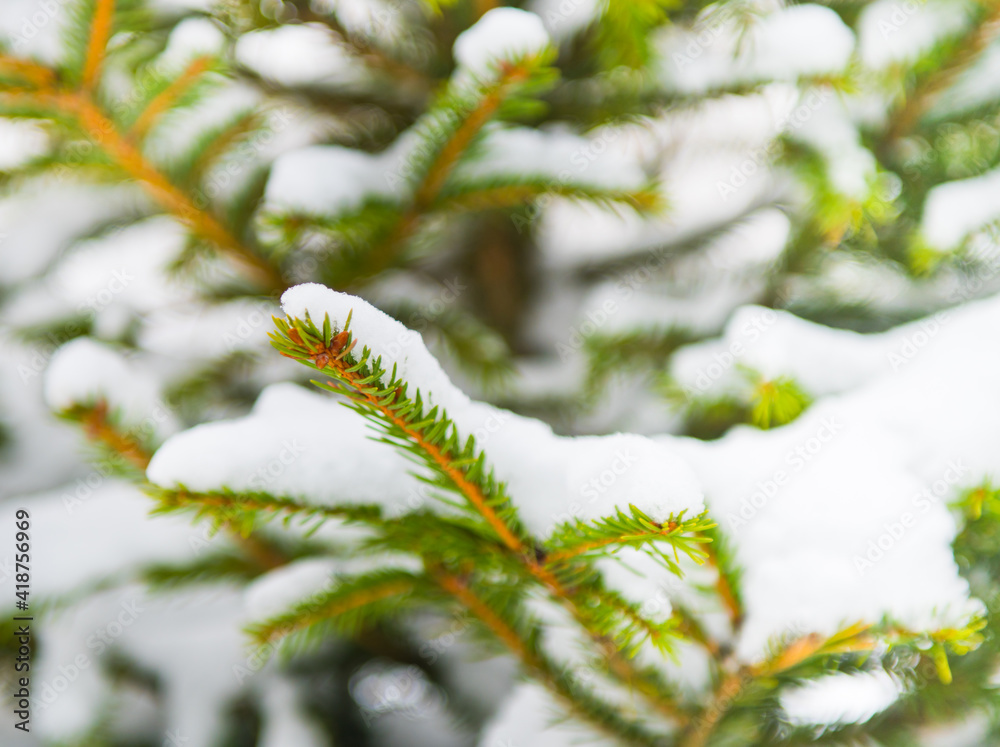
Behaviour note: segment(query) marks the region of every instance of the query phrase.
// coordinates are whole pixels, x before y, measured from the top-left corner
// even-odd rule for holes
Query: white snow
[[[592,23],[599,20],[603,7],[602,3],[597,0],[531,0],[527,5],[529,10],[537,15],[543,20],[546,30],[554,41],[561,42],[571,39],[576,33],[584,29]]]
[[[794,724],[825,724],[863,722],[891,705],[900,694],[898,684],[886,672],[876,672],[852,675],[842,674],[828,675],[786,692],[781,699],[783,711]]]
[[[817,395],[843,391],[891,369],[886,338],[830,328],[808,322],[784,311],[754,306],[744,306],[737,310],[727,323],[722,337],[683,347],[673,356],[670,366],[671,377],[685,390],[697,395],[718,395],[742,388],[744,381],[741,366],[751,369],[770,379],[785,376],[791,377],[810,394]]]
[[[226,42],[225,37],[219,27],[206,18],[194,17],[183,20],[172,30],[166,47],[157,60],[157,65],[166,72],[174,75],[178,74],[197,57],[217,55],[221,53]]]
[[[877,0],[862,9],[858,22],[859,57],[868,68],[883,69],[895,64],[911,63],[931,50],[933,45],[963,30],[969,23],[968,7],[965,3],[928,0],[921,2],[914,0]]]
[[[405,477],[413,465],[392,450],[370,441],[371,432],[364,421],[346,409],[338,400],[287,383],[270,386],[260,396],[252,412],[243,418],[205,423],[173,436],[156,451],[146,474],[151,482],[168,487],[183,485],[192,491],[210,491],[225,487],[237,491],[265,491],[291,497],[301,497],[320,504],[379,503],[389,510],[398,509],[417,488],[417,480]]]
[[[495,63],[504,60],[514,60],[520,57],[540,53],[549,45],[550,39],[541,18],[533,13],[512,8],[494,8],[483,15],[475,25],[460,34],[454,44],[453,52],[457,64],[477,76],[487,76]]]
[[[81,591],[108,579],[129,578],[144,567],[159,563],[180,563],[194,560],[203,544],[204,530],[192,527],[189,517],[183,516],[149,518],[153,505],[149,498],[132,485],[111,478],[97,465],[90,473],[58,490],[5,502],[0,509],[0,516],[7,526],[14,526],[16,509],[25,507],[31,516],[32,532],[32,593],[41,599],[53,601],[63,595]],[[4,598],[13,600],[13,577],[9,576],[0,584],[10,592]],[[13,544],[5,553],[5,557],[13,560]],[[212,539],[222,545],[225,539]]]
[[[977,609],[957,571],[950,547],[957,525],[945,505],[962,490],[997,472],[1000,463],[985,445],[995,439],[993,422],[978,415],[1000,405],[989,372],[996,369],[1000,354],[991,331],[1000,317],[1000,303],[991,298],[877,335],[863,337],[777,316],[772,327],[760,333],[756,365],[785,361],[766,373],[793,373],[808,390],[842,393],[822,397],[795,422],[767,433],[739,426],[717,442],[681,441],[680,449],[702,479],[711,513],[735,539],[739,562],[745,567],[744,590],[748,612],[739,647],[741,655],[754,659],[770,637],[790,629],[831,632],[846,623],[889,615],[918,631],[955,623]],[[961,387],[941,387],[940,382],[961,380]],[[716,363],[729,352],[723,345]]]
[[[4,234],[4,240],[0,242],[0,255],[4,269],[0,282],[6,284],[19,282],[35,275],[46,269],[79,235],[95,229],[107,221],[138,208],[142,202],[132,186],[103,186],[51,179],[39,179],[0,201],[0,233]],[[51,220],[53,204],[59,204],[59,221]]]
[[[300,688],[291,677],[275,676],[266,680],[262,701],[263,721],[261,734],[258,740],[259,747],[285,747],[290,744],[299,747],[323,747],[329,743],[324,732],[305,709]]]
[[[184,248],[187,237],[183,227],[171,219],[163,216],[147,219],[119,230],[114,230],[100,237],[76,243],[70,253],[49,273],[44,282],[25,287],[11,301],[5,310],[9,324],[25,325],[49,323],[79,316],[89,319],[97,335],[112,338],[124,335],[130,323],[138,316],[157,308],[185,301],[193,296],[192,290],[168,276],[165,270]]]
[[[276,160],[267,184],[265,199],[269,209],[303,212],[309,214],[333,214],[358,208],[366,197],[398,198],[398,181],[388,178],[396,171],[394,151],[373,155],[341,146],[311,146],[287,153]]]
[[[0,121],[0,169],[7,170],[12,170],[20,166],[32,158],[40,156],[48,150],[49,140],[47,132],[35,123],[5,119]]]
[[[470,400],[451,383],[418,335],[362,300],[312,283],[287,290],[282,300],[286,315],[320,321],[326,313],[340,327],[353,309],[352,330],[358,339],[410,384],[411,395],[418,387],[427,405],[444,407],[463,435],[473,433],[508,489],[527,527],[545,537],[557,523],[575,518],[591,520],[612,514],[615,508],[634,503],[659,522],[682,509],[695,514],[703,508],[698,483],[669,447],[634,435],[570,438],[555,436],[548,425]],[[372,434],[363,419],[327,395],[312,393],[291,385],[276,385],[266,390],[248,418],[201,425],[168,440],[155,454],[147,474],[152,482],[166,486],[182,485],[197,491],[227,487],[234,490],[261,489],[323,503],[376,502],[392,515],[427,504],[426,491],[411,474],[414,466],[388,446],[365,437]]]
[[[149,372],[130,362],[114,349],[87,337],[80,337],[64,345],[53,355],[45,377],[45,398],[50,407],[57,411],[67,410],[76,405],[93,405],[100,401],[106,402],[111,410],[117,412],[125,423],[130,425],[147,424],[151,432],[166,433],[173,425],[172,416],[160,399],[157,381]]]
[[[335,558],[306,558],[281,567],[262,576],[249,585],[245,591],[245,603],[248,616],[252,619],[263,620],[271,618],[287,611],[310,596],[330,587],[333,582],[333,576],[339,564]]]
[[[664,31],[661,46],[661,76],[668,86],[688,92],[700,92],[736,83],[772,80],[795,80],[801,77],[837,73],[845,69],[854,50],[854,34],[832,9],[813,4],[802,4],[780,9],[749,21],[737,17],[724,8],[707,14],[689,29],[671,25]]]
[[[269,652],[249,651],[240,625],[242,609],[238,592],[224,587],[154,595],[137,586],[124,586],[96,595],[40,625],[39,635],[48,644],[41,647],[35,679],[33,726],[48,739],[65,739],[96,723],[102,707],[113,699],[112,683],[101,674],[101,663],[114,652],[135,662],[142,670],[157,672],[161,695],[163,725],[166,734],[183,735],[190,747],[210,747],[220,739],[228,705],[256,679],[270,676],[263,668]]]
[[[363,65],[352,57],[328,30],[317,24],[300,24],[249,33],[240,37],[234,50],[238,61],[268,78],[287,86],[308,85],[319,85],[341,87],[355,86],[365,78]]]
[[[563,131],[545,131],[523,127],[509,128],[490,128],[478,148],[475,159],[459,165],[454,174],[456,181],[481,179],[501,175],[524,178],[536,175],[549,178],[556,184],[582,184],[611,189],[638,189],[648,180],[634,156],[627,152],[627,145],[618,129],[610,126],[584,137]]]
[[[957,247],[969,234],[1000,217],[1000,170],[995,170],[981,176],[944,183],[933,188],[927,196],[921,223],[921,234],[931,246],[941,249],[951,249]]]

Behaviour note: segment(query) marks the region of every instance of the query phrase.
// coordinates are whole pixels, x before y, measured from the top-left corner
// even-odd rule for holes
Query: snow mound
[[[454,43],[453,54],[458,65],[477,75],[488,75],[492,65],[499,61],[509,60],[543,51],[550,43],[550,38],[540,17],[533,13],[512,8],[495,8],[484,14],[476,24],[459,35]]]
[[[558,523],[574,519],[595,520],[633,503],[659,522],[680,511],[696,514],[704,508],[699,483],[670,445],[630,434],[572,438],[555,435],[547,424],[473,401],[453,385],[418,335],[361,299],[311,283],[288,289],[281,300],[287,316],[321,321],[327,314],[338,327],[352,314],[351,329],[361,346],[366,346],[414,389],[419,389],[426,404],[444,408],[462,436],[473,435],[508,490],[529,531],[546,537]],[[147,473],[151,482],[168,487],[184,486],[193,490],[262,490],[323,503],[378,503],[390,516],[436,503],[423,484],[412,475],[414,465],[389,446],[373,440],[365,420],[327,395],[307,392],[289,383],[267,388],[248,417],[201,425],[168,440],[154,456]]]

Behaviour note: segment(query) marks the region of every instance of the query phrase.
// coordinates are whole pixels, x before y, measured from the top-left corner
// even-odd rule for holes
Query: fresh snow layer
[[[242,627],[242,606],[239,592],[223,587],[153,595],[142,587],[130,585],[92,596],[60,614],[51,616],[39,625],[39,637],[44,640],[34,672],[34,725],[47,740],[65,740],[94,725],[115,696],[111,682],[103,676],[102,665],[117,655],[135,663],[142,671],[156,672],[160,692],[165,733],[183,735],[189,747],[211,747],[221,739],[228,706],[251,685],[265,682],[271,671],[263,669],[270,652],[248,649]]]
[[[880,671],[853,675],[839,674],[827,675],[785,693],[781,699],[782,707],[791,722],[805,725],[864,722],[896,701],[900,693],[898,684],[887,673]]]
[[[75,244],[72,251],[49,273],[44,282],[26,287],[13,297],[5,310],[8,322],[13,325],[43,325],[83,317],[89,320],[95,335],[115,338],[127,334],[129,326],[136,318],[155,309],[186,301],[194,295],[192,290],[175,281],[166,268],[179,257],[186,243],[186,232],[180,224],[168,217],[155,217]],[[54,223],[47,219],[39,219],[40,223]]]
[[[107,477],[99,464],[92,472],[60,490],[21,498],[3,505],[0,516],[7,526],[14,526],[16,509],[25,507],[31,516],[33,557],[32,590],[35,595],[46,600],[86,589],[109,579],[132,576],[139,570],[153,564],[191,562],[208,542],[226,542],[221,538],[208,538],[204,528],[192,527],[189,518],[161,516],[152,521],[149,515],[152,505],[149,499],[132,485]],[[13,576],[9,576],[1,586],[11,585],[5,599],[13,600]]]
[[[226,43],[225,37],[218,26],[206,18],[196,17],[182,20],[170,34],[167,46],[157,59],[156,64],[163,71],[175,75],[180,74],[195,58],[203,56],[215,56],[221,53]]]
[[[561,42],[569,39],[574,35],[599,19],[604,5],[598,0],[572,0],[568,2],[564,0],[531,0],[527,4],[528,10],[536,14],[543,20],[546,30],[554,41]]]
[[[276,384],[264,390],[249,416],[198,425],[167,440],[154,455],[146,474],[153,483],[169,487],[182,485],[192,491],[210,491],[225,487],[237,491],[263,491],[288,496],[299,496],[320,504],[379,503],[391,510],[407,505],[407,499],[420,495],[418,481],[405,479],[411,463],[391,449],[369,442],[370,432],[365,423],[333,398],[308,391],[293,384]]]
[[[338,44],[328,30],[317,24],[305,24],[286,26],[243,34],[237,43],[235,53],[238,61],[266,77],[287,86],[322,85],[337,87],[349,87],[359,84],[365,77],[363,66],[346,51],[342,45]]]
[[[665,31],[661,46],[661,76],[668,85],[688,92],[701,92],[737,83],[771,80],[795,80],[801,77],[841,72],[847,66],[855,47],[854,34],[832,9],[812,4],[801,4],[777,10],[749,23],[746,33],[741,36],[741,25],[748,22],[735,16],[723,6],[705,15],[688,30],[672,25]]]
[[[941,249],[951,249],[957,247],[968,235],[1000,217],[1000,170],[995,170],[981,176],[944,183],[933,188],[927,196],[921,223],[921,234],[931,246]]]
[[[173,418],[160,399],[157,381],[150,372],[127,360],[115,349],[86,337],[80,337],[59,348],[53,356],[45,375],[45,399],[49,406],[57,412],[69,409],[76,405],[93,405],[102,400],[128,425],[146,424],[149,433],[162,432],[173,427]]]
[[[473,74],[482,76],[488,74],[495,63],[541,52],[550,45],[550,38],[540,17],[533,13],[513,8],[494,8],[483,15],[476,24],[459,35],[454,44],[453,53],[457,64]]]
[[[294,211],[310,214],[334,214],[359,208],[366,197],[393,199],[400,197],[397,186],[402,180],[388,178],[398,171],[395,150],[376,155],[340,146],[310,146],[284,154],[274,162],[265,193],[265,201],[268,209]]]
[[[793,378],[801,387],[814,396],[847,390],[877,375],[891,370],[888,341],[882,336],[866,335],[810,323],[784,311],[755,306],[744,306],[737,310],[726,324],[722,337],[682,347],[671,359],[670,373],[675,382],[689,395],[716,397],[741,391],[747,385],[742,370],[750,369],[769,379],[785,376]]]
[[[311,146],[284,153],[275,161],[266,189],[266,205],[269,210],[329,215],[358,209],[366,199],[401,200],[416,163],[420,161],[423,136],[420,122],[381,153],[373,154],[341,146]],[[544,131],[519,127],[488,127],[478,148],[476,159],[459,164],[452,177],[455,182],[476,182],[493,178],[534,176],[549,180],[556,186],[563,184],[581,184],[609,189],[638,189],[646,183],[647,178],[636,157],[616,128],[605,128],[585,137],[562,131]]]
[[[546,537],[556,524],[576,518],[592,521],[633,503],[658,521],[683,510],[698,514],[703,506],[698,482],[670,447],[633,434],[571,438],[557,436],[544,423],[472,401],[452,384],[417,334],[362,300],[312,283],[287,290],[281,301],[288,317],[310,317],[320,323],[326,314],[340,327],[353,310],[352,330],[361,345],[367,346],[414,389],[420,390],[428,406],[441,406],[455,422],[462,436],[474,435],[511,495],[528,529]],[[262,490],[323,503],[377,503],[392,515],[434,503],[424,486],[411,473],[414,465],[391,447],[375,441],[365,420],[328,395],[312,393],[286,383],[266,389],[249,417],[201,425],[168,440],[154,456],[147,473],[151,482],[166,486],[183,485],[192,490]]]
[[[991,298],[877,335],[865,336],[822,328],[772,311],[773,325],[761,332],[751,360],[769,375],[792,374],[806,389],[824,395],[792,424],[764,432],[743,425],[714,443],[683,439],[678,446],[702,479],[712,515],[735,540],[738,561],[745,569],[743,584],[748,613],[738,651],[747,658],[757,657],[770,637],[789,631],[832,632],[842,624],[890,615],[914,629],[929,629],[958,623],[979,606],[969,601],[967,584],[959,575],[950,547],[957,525],[946,504],[1000,467],[993,445],[1000,436],[1000,426],[980,415],[1000,406],[992,375],[1000,363],[1000,348],[991,341],[1000,318],[1000,301]],[[733,356],[731,342],[714,351],[701,347],[701,373],[711,378]],[[699,367],[689,365],[685,377],[694,385]],[[752,307],[737,324],[765,312]],[[961,381],[961,386],[943,387],[945,381]]]
[[[538,175],[552,180],[555,184],[581,184],[610,189],[637,189],[647,181],[646,176],[633,154],[628,153],[625,139],[616,127],[608,127],[584,137],[563,131],[544,131],[527,127],[497,128],[488,129],[482,142],[477,147],[476,158],[458,165],[455,171],[455,180],[474,180],[500,176],[524,178]]]
[[[969,23],[968,8],[962,3],[929,0],[922,2],[915,0],[877,0],[863,7],[858,21],[859,53],[860,58],[867,68],[881,69],[897,64],[910,64],[931,50],[934,45],[963,30]]]
[[[287,611],[308,598],[330,587],[339,564],[336,558],[323,557],[298,560],[267,573],[252,582],[245,590],[245,604],[248,615],[251,619],[262,620],[269,619]]]

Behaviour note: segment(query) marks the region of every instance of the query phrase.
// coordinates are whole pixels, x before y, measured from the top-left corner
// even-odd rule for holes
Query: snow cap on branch
[[[543,51],[550,43],[550,38],[539,16],[533,13],[513,8],[496,8],[486,13],[476,24],[458,36],[453,49],[455,60],[460,66],[477,75],[487,74],[493,63]]]
[[[411,396],[419,389],[425,403],[446,409],[463,438],[473,435],[500,479],[506,483],[523,522],[535,535],[546,536],[560,523],[576,519],[591,522],[634,504],[657,522],[683,510],[692,516],[704,510],[699,482],[670,444],[626,434],[572,438],[557,436],[545,423],[472,401],[451,382],[418,335],[363,300],[313,283],[290,288],[281,299],[287,316],[322,322],[327,315],[339,329],[351,314],[351,330],[360,347],[367,347],[408,385]],[[166,487],[186,486],[190,490],[265,490],[271,494],[301,497],[323,503],[351,501],[380,503],[389,512],[426,507],[430,497],[410,473],[413,465],[387,445],[371,440],[365,421],[325,395],[312,394],[288,383],[266,389],[249,417],[198,426],[169,440],[155,455],[146,474],[153,483]]]
[[[146,429],[158,434],[166,435],[176,429],[174,417],[161,402],[159,385],[150,372],[142,369],[112,348],[87,337],[80,337],[66,344],[54,354],[45,377],[45,398],[48,405],[58,413],[80,405],[94,405],[102,400],[129,425],[142,424]]]

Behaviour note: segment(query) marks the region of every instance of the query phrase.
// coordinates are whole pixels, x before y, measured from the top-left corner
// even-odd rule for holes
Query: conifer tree
[[[996,701],[1000,496],[995,485],[999,305],[995,299],[1000,127],[994,77],[998,9],[991,2],[669,3],[657,0],[498,3],[479,0],[280,0],[226,1],[54,0],[18,12],[0,30],[0,139],[12,145],[0,172],[4,366],[0,386],[0,524],[29,520],[31,593],[20,591],[21,571],[4,564],[5,693],[15,693],[17,600],[33,613],[31,727],[43,745],[646,745],[686,747],[831,744],[989,744],[1000,740]]]

